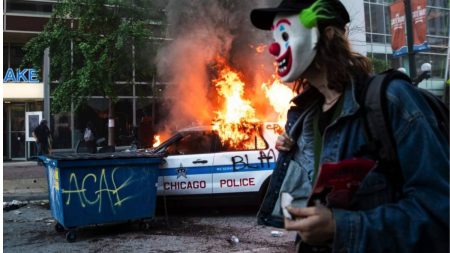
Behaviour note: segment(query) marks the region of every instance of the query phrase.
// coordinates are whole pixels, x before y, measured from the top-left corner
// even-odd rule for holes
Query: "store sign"
[[[18,83],[16,82],[35,83],[39,83],[38,77],[38,73],[35,69],[31,68],[20,69],[16,69],[16,73],[12,68],[8,68],[5,74],[3,81],[4,83],[11,82]]]

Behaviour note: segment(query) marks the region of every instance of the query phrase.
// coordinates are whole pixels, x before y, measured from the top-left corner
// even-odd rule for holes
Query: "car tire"
[[[269,176],[263,183],[258,193],[258,196],[257,203],[259,207],[262,203],[264,199],[270,182],[271,176]]]

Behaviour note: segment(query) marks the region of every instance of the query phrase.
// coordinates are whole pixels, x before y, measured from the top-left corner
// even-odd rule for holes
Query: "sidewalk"
[[[40,200],[44,200],[48,199],[48,191],[47,180],[44,166],[38,165],[36,161],[25,161],[21,162],[3,162],[3,201],[7,201],[18,200],[23,201]]]

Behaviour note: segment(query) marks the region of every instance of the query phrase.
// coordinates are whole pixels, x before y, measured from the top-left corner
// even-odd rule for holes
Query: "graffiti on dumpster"
[[[62,193],[68,195],[65,204],[70,205],[72,201],[72,196],[78,199],[82,207],[98,205],[98,212],[101,213],[104,201],[108,201],[111,207],[111,209],[115,214],[115,208],[121,206],[126,201],[132,198],[134,196],[124,196],[119,192],[131,184],[132,176],[119,185],[116,184],[115,173],[118,168],[114,168],[110,176],[109,184],[107,178],[107,174],[103,168],[98,179],[96,174],[90,173],[79,179],[76,173],[71,173],[69,179],[69,189],[62,189]]]

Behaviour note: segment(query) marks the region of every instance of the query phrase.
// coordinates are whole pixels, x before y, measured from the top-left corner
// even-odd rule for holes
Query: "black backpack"
[[[386,92],[387,86],[393,79],[401,79],[406,81],[413,85],[410,78],[405,74],[399,71],[391,69],[371,77],[364,88],[361,96],[364,100],[363,112],[366,137],[369,140],[367,145],[361,148],[359,152],[364,153],[371,153],[376,155],[379,160],[388,165],[388,168],[393,166],[399,168],[395,143],[393,136],[393,132],[388,123],[387,114],[387,108]],[[414,86],[417,92],[424,97],[430,107],[433,111],[441,131],[448,143],[449,137],[449,108],[445,103],[433,94],[426,90]],[[395,178],[394,180],[402,181],[400,170],[390,168],[385,172]]]

